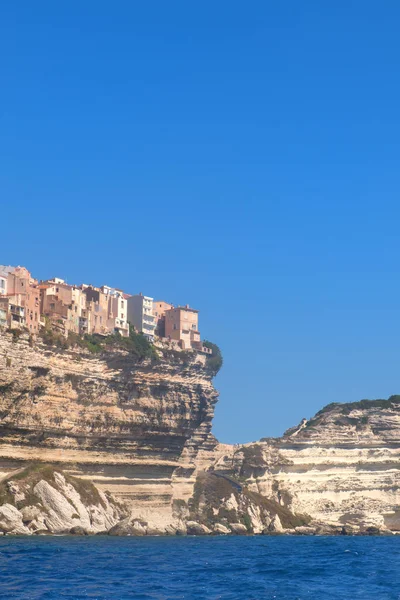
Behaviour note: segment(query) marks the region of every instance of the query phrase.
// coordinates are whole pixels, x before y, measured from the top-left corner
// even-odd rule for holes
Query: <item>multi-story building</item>
[[[40,324],[40,292],[37,281],[33,279],[29,271],[23,267],[0,266],[0,274],[3,279],[7,276],[6,289],[6,294],[9,301],[10,323],[10,327],[27,327],[31,332],[35,333],[39,330]]]
[[[23,299],[22,295],[18,294],[12,296],[8,298],[9,302],[9,326],[12,328],[21,328],[26,327],[25,310],[23,303]]]
[[[0,327],[2,328],[9,327],[10,325],[9,299],[4,295],[0,295]]]
[[[203,347],[198,329],[198,311],[186,305],[176,307],[162,300],[156,301],[142,293],[131,296],[119,289],[108,286],[96,287],[89,285],[74,286],[66,283],[63,279],[55,278],[38,283],[25,267],[0,266],[0,327],[26,327],[33,333],[38,332],[42,314],[66,336],[68,332],[106,335],[117,332],[123,336],[129,336],[129,322],[151,342],[156,334],[162,338],[168,338],[183,349],[194,349],[206,353],[211,353],[211,349]]]
[[[102,286],[101,291],[105,294],[108,299],[108,315],[107,326],[110,332],[115,332],[125,337],[129,336],[129,328],[127,312],[127,304],[128,296],[121,290],[107,286]]]
[[[69,331],[76,333],[81,333],[80,325],[82,313],[86,308],[86,297],[81,288],[67,284],[65,281],[59,278],[53,278],[53,279],[43,282],[39,286],[41,293],[41,313],[52,321],[55,321],[63,325],[65,334]]]
[[[156,327],[155,332],[159,337],[165,337],[165,315],[166,311],[172,309],[173,305],[161,300],[156,300],[158,301],[153,301],[153,314],[155,318]]]
[[[0,296],[4,296],[7,295],[7,275],[1,275],[0,273]]]
[[[8,265],[9,266],[4,265],[0,265],[0,276],[7,280],[9,274],[13,272],[16,268],[16,267]]]
[[[27,327],[31,332],[36,333],[39,331],[40,325],[40,291],[37,286],[37,281],[31,284],[28,290],[25,301],[25,305],[26,313],[25,318]]]
[[[5,271],[6,267],[0,265],[0,327],[5,327],[9,326],[10,322],[9,320],[10,316],[9,309],[9,300],[7,297],[7,286],[8,272]]]
[[[142,294],[136,294],[138,295],[129,296],[127,300],[128,302],[128,321],[130,321],[138,332],[144,334],[146,338],[152,341],[154,338],[156,322],[153,312],[153,298],[145,296]]]
[[[178,307],[169,309],[165,313],[165,336],[173,340],[179,341],[183,349],[198,347],[201,343],[200,334],[198,330],[198,310],[190,308],[188,304],[184,307]]]
[[[68,284],[60,278],[55,278],[41,283],[41,310],[42,314],[56,323],[64,326],[64,332],[72,331],[79,334],[96,334],[105,335],[116,332],[124,336],[129,336],[129,326],[127,320],[127,301],[122,291],[108,286],[98,287],[90,285],[74,286]]]
[[[94,334],[106,335],[110,332],[108,326],[108,296],[103,293],[101,289],[97,287],[83,285],[83,290],[86,296],[86,311],[84,315],[86,319],[87,328],[85,333]]]

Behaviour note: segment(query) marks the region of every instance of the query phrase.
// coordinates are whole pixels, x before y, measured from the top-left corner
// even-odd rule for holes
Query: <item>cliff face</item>
[[[214,408],[217,396],[202,356],[196,355],[191,358],[184,354],[170,353],[155,364],[148,362],[136,363],[127,352],[114,350],[100,355],[93,355],[80,349],[58,350],[38,342],[31,346],[27,335],[15,341],[11,334],[0,334],[0,478],[7,477],[27,463],[39,461],[56,465],[66,473],[90,480],[101,490],[107,490],[131,506],[133,512],[155,524],[174,521],[173,509],[175,497],[189,498],[193,484],[194,461],[200,450],[207,455],[207,449],[215,447],[215,440],[210,434]]]
[[[246,482],[249,488],[277,501],[294,512],[307,513],[317,522],[347,526],[351,532],[371,526],[400,530],[400,476],[399,469],[400,447],[400,396],[386,400],[364,401],[347,404],[330,404],[309,421],[304,420],[300,425],[289,430],[279,439],[266,439],[254,444],[228,448],[223,455],[217,458],[213,468],[218,472],[230,473]]]
[[[170,533],[229,533],[294,531],[308,533],[331,524],[333,533],[344,526],[352,533],[372,526],[400,531],[399,457],[400,447],[400,396],[385,400],[328,406],[311,419],[287,431],[283,437],[240,446],[218,444],[210,432],[217,397],[205,357],[163,349],[156,364],[146,360],[138,363],[126,350],[116,349],[96,355],[81,349],[58,349],[39,342],[32,343],[26,334],[16,340],[7,332],[0,335],[0,531],[21,531],[21,526],[32,532],[44,527],[50,532],[67,531],[75,526],[91,533],[110,529],[117,534]],[[91,502],[83,485],[94,485],[101,497],[92,494]]]

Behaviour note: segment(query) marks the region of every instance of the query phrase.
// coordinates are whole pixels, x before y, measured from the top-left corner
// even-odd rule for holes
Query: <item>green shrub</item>
[[[44,343],[50,346],[56,346],[60,348],[64,349],[68,348],[68,343],[66,338],[61,334],[57,332],[52,329],[50,324],[47,322],[45,327],[39,330],[39,334],[42,339]]]
[[[92,353],[100,353],[103,349],[103,341],[101,337],[94,334],[86,334],[81,338],[80,338],[78,343],[80,347],[85,348]]]
[[[117,333],[105,336],[94,334],[86,334],[82,337],[74,333],[70,332],[68,336],[68,343],[70,346],[77,345],[87,350],[92,353],[98,353],[111,348],[121,348],[126,350],[139,361],[147,358],[152,360],[153,362],[157,361],[159,357],[155,348],[145,337],[145,336],[134,331],[132,324],[130,330],[129,337],[124,337]]]
[[[16,342],[20,338],[24,331],[22,330],[24,329],[12,328],[8,328],[7,331],[12,334],[13,342]]]
[[[215,344],[209,341],[204,341],[202,345],[212,350],[212,354],[207,356],[207,360],[206,364],[209,371],[213,377],[217,375],[223,365],[223,359],[221,351],[219,347]]]

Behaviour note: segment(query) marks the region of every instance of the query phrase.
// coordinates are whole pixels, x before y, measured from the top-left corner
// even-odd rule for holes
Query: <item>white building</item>
[[[7,282],[8,276],[9,274],[14,272],[16,268],[12,266],[0,265],[0,295],[7,295]]]
[[[4,297],[7,293],[7,276],[1,275],[0,273],[0,295],[4,295]]]
[[[139,333],[143,333],[148,340],[152,341],[154,338],[154,333],[156,326],[156,320],[153,311],[153,298],[145,296],[143,294],[139,294],[128,297],[128,319]]]

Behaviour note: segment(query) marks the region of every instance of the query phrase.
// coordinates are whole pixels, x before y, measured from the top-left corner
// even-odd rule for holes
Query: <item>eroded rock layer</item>
[[[387,400],[363,401],[354,403],[329,405],[309,421],[304,420],[299,426],[287,431],[281,439],[266,439],[257,443],[236,447],[225,448],[223,455],[217,458],[213,467],[216,471],[232,475],[244,481],[249,488],[275,500],[295,513],[307,513],[316,522],[354,527],[355,531],[371,526],[400,531],[400,460],[400,397],[395,396]]]
[[[217,395],[204,357],[163,349],[157,362],[135,360],[127,351],[115,349],[96,355],[82,349],[59,349],[30,340],[26,334],[15,340],[11,333],[0,333],[0,487],[0,510],[0,532],[21,532],[21,526],[33,533],[39,525],[51,532],[68,531],[75,519],[78,528],[93,533],[104,529],[116,535],[173,534],[280,533],[327,533],[350,532],[400,531],[399,457],[400,451],[400,397],[328,406],[311,419],[287,431],[282,438],[262,440],[256,443],[236,446],[219,444],[211,434],[212,419]],[[79,481],[94,485],[102,497],[91,503]],[[22,471],[28,473],[28,480],[21,486],[17,475]],[[44,474],[40,480],[32,479],[31,472]],[[79,488],[86,498],[79,500]],[[40,464],[51,470],[41,472]],[[67,506],[72,503],[78,511]]]
[[[91,354],[80,349],[60,350],[38,342],[32,343],[26,334],[16,341],[8,332],[0,336],[0,478],[6,477],[26,464],[38,461],[58,466],[65,472],[90,480],[101,490],[107,490],[132,506],[132,510],[156,524],[171,521],[173,501],[176,496],[190,497],[194,479],[195,460],[200,448],[206,453],[217,444],[210,433],[216,396],[203,356],[172,352],[161,354],[158,363],[136,362],[127,352],[114,350],[100,355]]]

